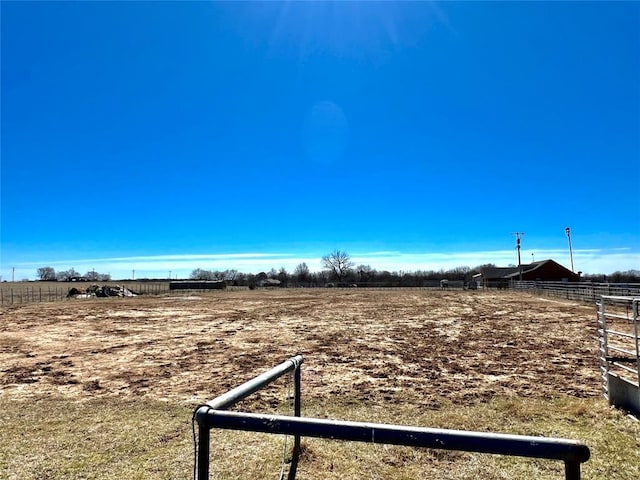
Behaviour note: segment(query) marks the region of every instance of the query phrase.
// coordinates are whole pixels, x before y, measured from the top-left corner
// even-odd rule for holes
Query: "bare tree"
[[[236,269],[228,269],[224,271],[224,280],[227,281],[233,282],[233,281],[237,280],[239,273]]]
[[[359,282],[367,282],[372,280],[376,276],[376,271],[369,265],[360,264],[356,269],[359,277]]]
[[[68,281],[73,278],[80,277],[80,273],[74,270],[76,269],[72,268],[70,270],[57,272],[56,277],[58,281]]]
[[[306,263],[302,262],[302,263],[298,264],[295,269],[293,274],[299,283],[300,282],[305,282],[309,279],[310,273],[309,269]]]
[[[99,278],[100,274],[94,270],[90,270],[92,271],[88,271],[84,276],[87,280],[95,282],[95,281],[99,281]]]
[[[191,272],[190,277],[191,280],[215,280],[216,278],[214,272],[197,268]]]
[[[288,284],[290,276],[285,267],[284,266],[279,269],[277,279],[280,280],[281,284],[286,287]]]
[[[354,262],[352,262],[348,253],[336,249],[332,252],[322,257],[322,266],[332,272],[339,282],[346,276],[354,265]]]
[[[56,274],[55,270],[51,267],[41,267],[37,269],[37,274],[40,280],[47,281],[55,281],[56,279]]]

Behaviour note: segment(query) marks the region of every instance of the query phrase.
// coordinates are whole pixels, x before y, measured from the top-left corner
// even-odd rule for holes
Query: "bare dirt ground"
[[[195,403],[206,401],[296,354],[303,353],[303,399],[339,397],[348,402],[399,402],[432,408],[445,401],[463,403],[509,395],[549,398],[561,394],[582,397],[599,395],[595,307],[506,292],[399,290],[292,290],[214,292],[189,296],[78,300],[0,309],[0,394],[8,398],[59,396],[82,398],[129,396]]]

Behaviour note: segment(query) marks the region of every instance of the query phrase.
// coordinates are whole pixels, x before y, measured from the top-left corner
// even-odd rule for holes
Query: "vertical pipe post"
[[[294,416],[299,417],[301,416],[301,365],[298,363],[293,373],[294,377]],[[297,456],[299,454],[301,439],[301,435],[294,435],[294,456]]]
[[[198,428],[198,444],[197,467],[197,480],[209,480],[209,454],[210,430],[208,426],[199,423]]]
[[[608,402],[611,403],[609,392],[609,363],[608,358],[609,354],[608,349],[608,327],[606,319],[607,312],[606,307],[606,299],[601,296],[600,315],[602,331],[601,343],[602,351],[600,352],[601,358],[601,365],[605,371],[601,369],[602,379],[602,390]]]
[[[632,304],[633,312],[633,326],[634,330],[636,357],[636,370],[638,386],[638,403],[640,406],[640,339],[639,335],[640,335],[638,323],[640,320],[639,314],[640,315],[639,307],[640,299],[634,299]]]
[[[574,461],[565,461],[565,480],[580,480],[581,478],[580,466],[580,462]]]

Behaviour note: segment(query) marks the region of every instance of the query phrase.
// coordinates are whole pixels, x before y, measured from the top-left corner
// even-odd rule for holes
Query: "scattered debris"
[[[68,291],[67,298],[79,298],[102,297],[100,298],[109,297],[131,297],[139,295],[139,294],[123,286],[116,285],[114,286],[106,285],[102,286],[94,284],[84,289],[73,287]]]

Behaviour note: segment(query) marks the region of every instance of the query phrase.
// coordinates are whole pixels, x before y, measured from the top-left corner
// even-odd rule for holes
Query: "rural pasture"
[[[0,309],[0,478],[140,478],[191,478],[193,462],[191,414],[195,407],[296,354],[303,354],[302,379],[303,416],[575,438],[591,447],[592,459],[583,466],[583,479],[625,479],[640,478],[640,423],[609,406],[600,394],[595,307],[513,292],[339,289],[277,289],[273,290],[234,291],[128,298],[86,299],[22,305]],[[303,439],[303,452],[296,479],[539,478],[562,478],[563,466],[558,462]],[[212,436],[212,478],[279,478],[283,438],[260,434],[213,431]],[[290,413],[285,378],[235,408],[268,413]]]

